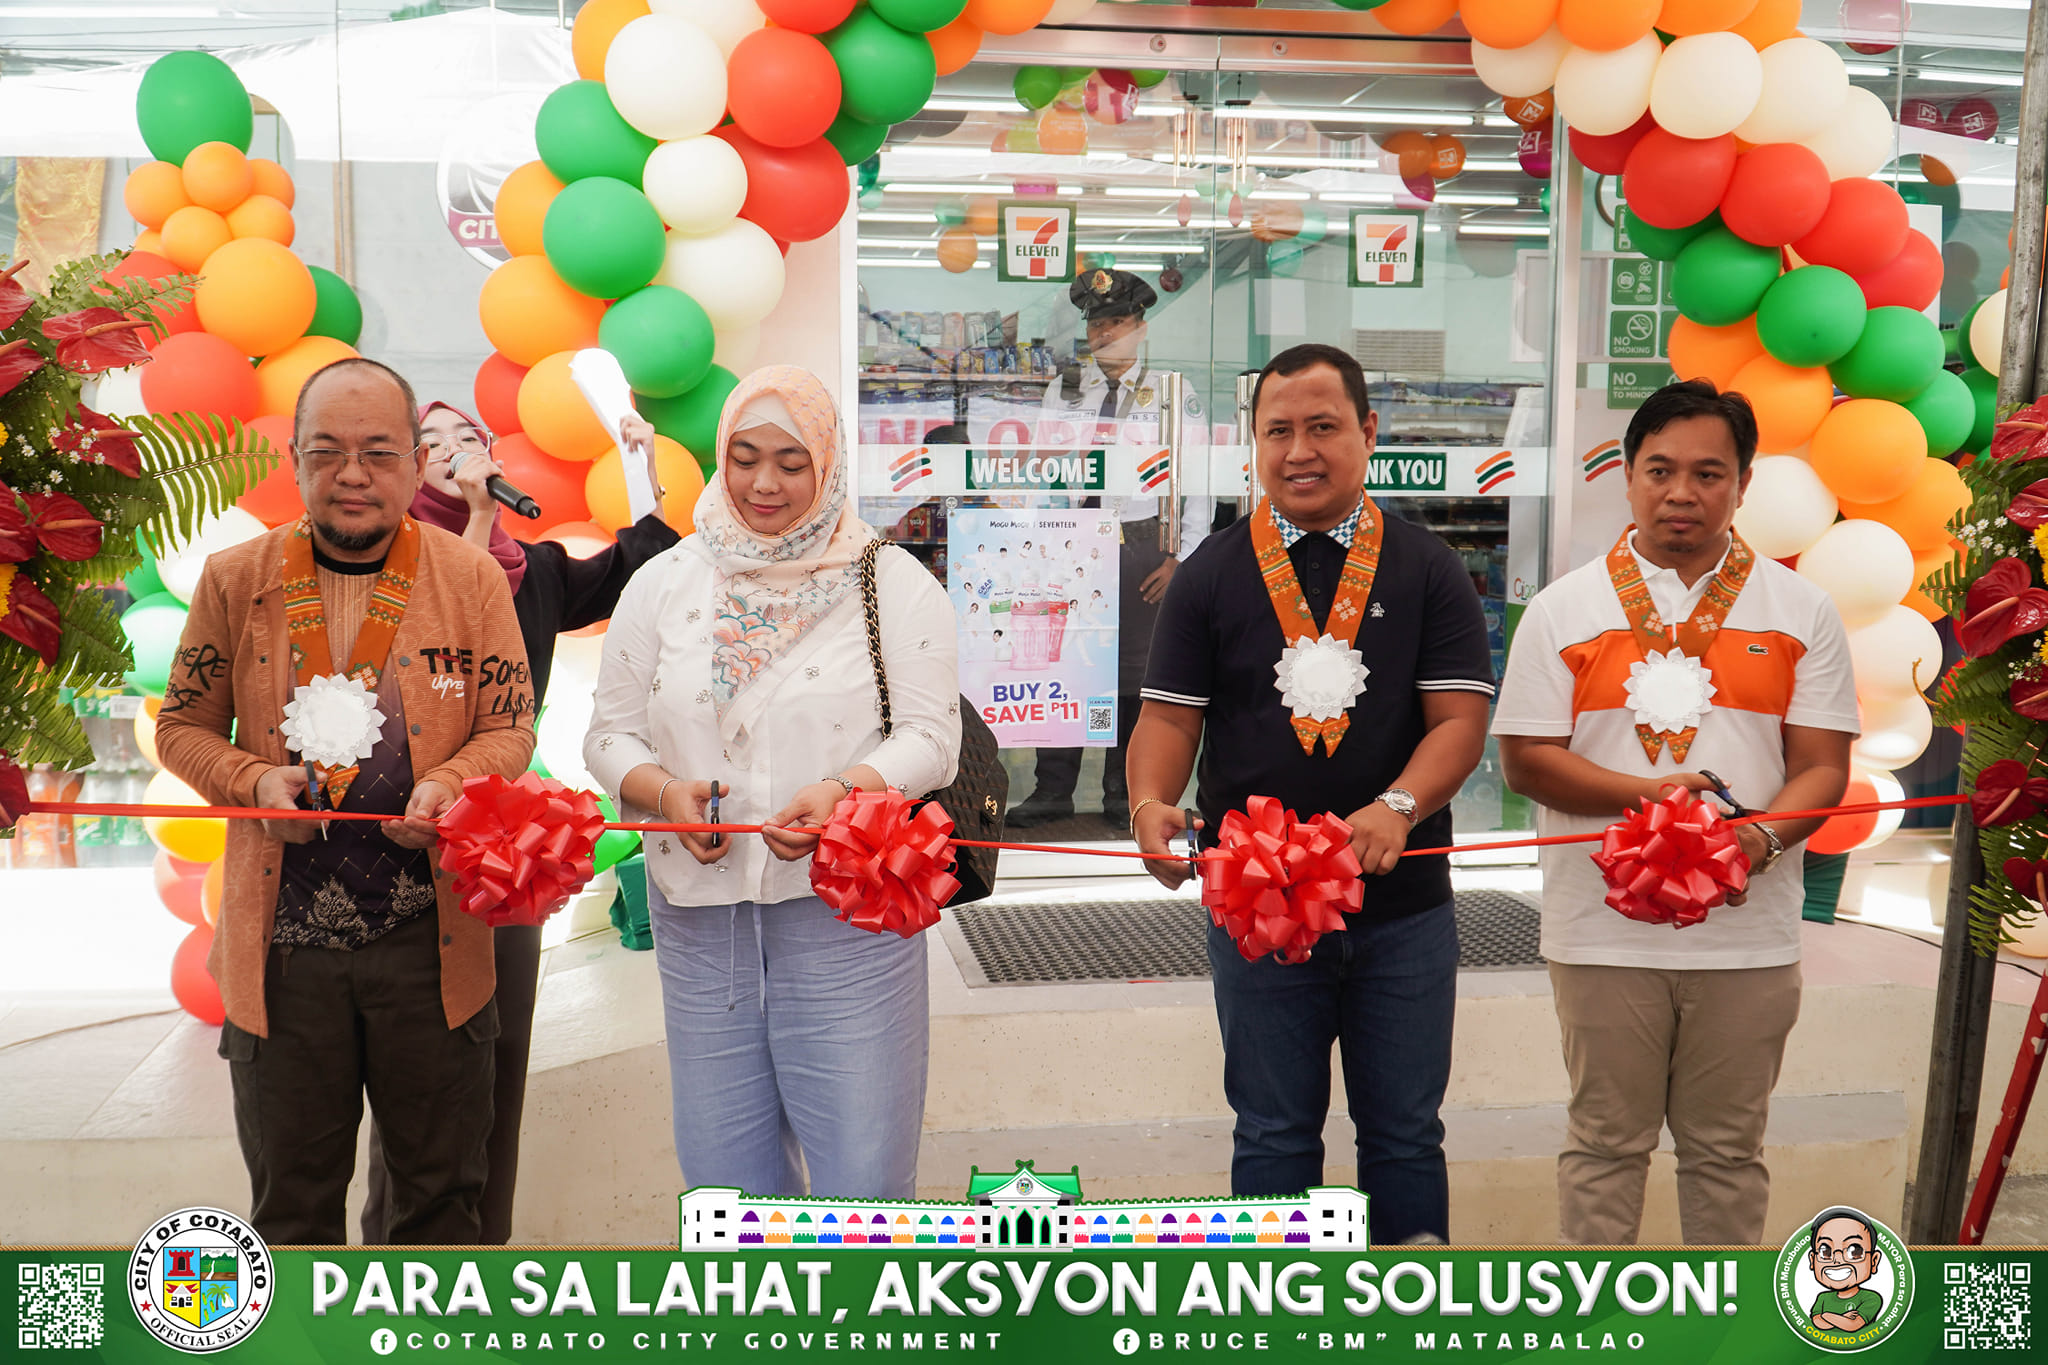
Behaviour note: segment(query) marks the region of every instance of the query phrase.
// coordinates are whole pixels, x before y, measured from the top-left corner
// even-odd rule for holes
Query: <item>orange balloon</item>
[[[1759,452],[1787,453],[1806,443],[1830,410],[1834,388],[1825,367],[1802,368],[1789,366],[1768,355],[1759,355],[1738,369],[1726,387],[1745,396],[1756,414]]]
[[[124,204],[131,216],[147,228],[160,229],[174,212],[190,204],[191,200],[185,190],[181,171],[177,166],[161,161],[150,161],[136,168],[125,182],[123,194]]]
[[[1523,128],[1547,127],[1552,121],[1555,107],[1554,96],[1551,91],[1546,90],[1531,97],[1503,99],[1503,110],[1512,121]]]
[[[1442,134],[1429,139],[1430,154],[1429,173],[1434,179],[1441,181],[1452,179],[1463,170],[1467,155],[1467,150],[1463,140],[1454,134]]]
[[[1911,488],[1927,459],[1925,435],[1917,420],[1901,405],[1880,399],[1851,399],[1830,410],[1812,435],[1809,460],[1827,487],[1844,503],[1881,503],[1899,496]]]
[[[1924,458],[1909,489],[1896,497],[1880,503],[1842,503],[1841,510],[1845,517],[1873,520],[1888,526],[1900,535],[1917,556],[1947,552],[1950,535],[1947,524],[1950,518],[1970,507],[1972,498],[1958,470],[1944,459]],[[1925,575],[1917,575],[1916,584]]]
[[[282,202],[268,195],[259,193],[250,195],[226,215],[226,222],[236,238],[259,237],[290,247],[295,234],[295,225],[290,209]]]
[[[1832,816],[1807,840],[1807,847],[1813,852],[1825,854],[1847,853],[1876,831],[1879,814],[1871,813]],[[1852,775],[1840,805],[1856,805],[1876,803],[1880,799],[1874,784],[1867,776]]]
[[[1956,174],[1947,164],[1930,155],[1922,153],[1919,158],[1919,167],[1924,177],[1929,183],[1941,186],[1949,186],[1957,183]]]
[[[939,238],[936,249],[937,259],[942,268],[952,273],[961,273],[971,270],[978,260],[979,240],[973,231],[964,226],[949,227]]]
[[[290,417],[295,409],[300,391],[313,374],[327,365],[358,354],[355,348],[335,338],[307,335],[264,359],[256,367],[260,396],[260,409],[263,415]]]
[[[530,369],[520,383],[517,404],[521,430],[545,453],[560,460],[583,462],[594,460],[613,448],[613,440],[586,401],[570,375],[571,352],[563,351],[544,357]]]
[[[936,61],[937,74],[942,76],[952,74],[965,67],[977,53],[983,39],[983,30],[964,15],[940,29],[925,34],[932,47]]]
[[[182,164],[182,179],[185,192],[192,203],[224,214],[246,199],[254,187],[253,172],[244,153],[227,142],[207,142],[193,149]]]
[[[1412,179],[1428,174],[1434,154],[1430,138],[1417,130],[1400,130],[1379,139],[1379,145],[1382,151],[1397,157],[1399,174],[1404,179]]]
[[[231,241],[209,256],[195,294],[195,304],[203,328],[227,341],[247,356],[266,356],[284,349],[304,336],[317,306],[316,284],[304,263],[286,247],[263,237],[251,237]]]
[[[519,167],[507,176],[496,197],[494,213],[498,235],[508,252],[514,256],[543,254],[542,232],[547,209],[564,186],[540,160],[534,160]]]
[[[1040,23],[1050,11],[1054,0],[969,0],[961,17],[984,32],[1007,36],[1020,34]]]
[[[137,234],[133,249],[137,251],[160,256],[164,255],[163,241],[161,232],[151,229]]]
[[[561,522],[540,535],[540,540],[562,545],[571,558],[590,558],[614,542],[614,537],[595,523],[587,521]]]
[[[1558,7],[1558,0],[1463,0],[1458,9],[1459,16],[1471,37],[1489,47],[1501,49],[1519,48],[1541,37],[1554,21]]]
[[[693,511],[705,485],[703,473],[694,458],[683,446],[666,436],[655,436],[656,469],[667,495],[662,499],[661,516],[678,534],[686,536],[694,530]],[[631,522],[621,454],[615,447],[590,464],[585,490],[590,520],[613,536]]]
[[[519,516],[501,517],[500,522],[516,540],[536,542],[552,527],[565,523],[583,522],[591,519],[584,494],[590,468],[589,464],[557,460],[543,453],[524,433],[501,437],[493,446],[492,454],[505,469],[505,478],[532,496],[542,509],[542,518],[530,520]]]
[[[295,204],[295,186],[290,174],[275,161],[265,158],[249,158],[248,162],[252,175],[252,193],[268,196],[278,201],[288,209]]]
[[[993,196],[979,195],[968,199],[964,223],[969,231],[979,236],[993,236],[999,231],[997,200]]]
[[[515,257],[494,270],[484,282],[477,301],[482,327],[493,347],[516,365],[530,366],[559,351],[574,351],[598,345],[598,324],[605,310],[604,303],[579,293],[562,281],[542,254]]]
[[[304,510],[291,466],[289,448],[293,433],[293,418],[288,415],[259,416],[249,423],[249,429],[263,439],[275,456],[275,462],[267,474],[237,500],[236,504],[271,528],[295,520]]]
[[[1802,0],[1759,0],[1747,16],[1728,30],[1741,36],[1759,51],[1796,35],[1801,16]]]
[[[1703,378],[1710,380],[1719,391],[1729,388],[1736,372],[1752,360],[1764,354],[1753,317],[1728,326],[1709,327],[1680,316],[1676,321],[1669,337],[1668,354],[1676,378],[1680,380]]]
[[[191,204],[172,213],[162,227],[160,247],[144,247],[138,237],[138,249],[157,250],[188,272],[198,272],[215,252],[233,240],[233,232],[222,215],[206,207]]]
[[[1574,46],[1596,51],[1611,51],[1627,47],[1650,33],[1662,7],[1662,0],[1560,0],[1556,24],[1562,36]]]
[[[201,892],[201,907],[206,924],[213,927],[217,922],[224,893],[225,858],[209,865],[202,881]]]
[[[572,29],[572,57],[578,75],[584,79],[600,81],[604,79],[605,56],[618,31],[634,19],[647,15],[652,11],[646,0],[590,0],[577,12]]]
[[[1304,224],[1304,214],[1299,204],[1291,201],[1261,201],[1252,208],[1250,230],[1254,238],[1269,243],[1297,236]]]
[[[1747,18],[1757,6],[1758,0],[1664,0],[1655,24],[1657,30],[1679,36],[1684,36],[1727,31]]]
[[[1043,111],[1038,120],[1037,133],[1039,148],[1043,153],[1058,155],[1080,155],[1087,149],[1087,130],[1085,118],[1079,111],[1062,104],[1054,104]]]
[[[1915,611],[1931,622],[1939,621],[1948,614],[1923,589],[1932,576],[1961,557],[1952,544],[1945,543],[1938,548],[1914,555],[1914,586],[1902,600],[1902,604]]]
[[[1416,37],[1432,32],[1447,22],[1458,9],[1457,0],[1390,0],[1370,12],[1389,32]]]

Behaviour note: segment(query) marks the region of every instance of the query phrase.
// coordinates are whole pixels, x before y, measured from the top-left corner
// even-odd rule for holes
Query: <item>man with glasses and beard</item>
[[[487,552],[408,515],[425,465],[416,402],[404,379],[378,362],[352,357],[318,371],[300,392],[290,457],[307,515],[208,560],[191,606],[157,733],[164,763],[214,805],[372,813],[379,821],[230,821],[224,898],[208,963],[227,1011],[218,1050],[229,1060],[238,1134],[252,1184],[252,1223],[273,1244],[345,1244],[345,1208],[365,1094],[379,1123],[392,1179],[389,1239],[396,1244],[474,1243],[492,1114],[493,1042],[498,1033],[490,926],[460,910],[436,857],[436,820],[453,806],[468,777],[522,773],[533,754],[533,694],[505,574]]]

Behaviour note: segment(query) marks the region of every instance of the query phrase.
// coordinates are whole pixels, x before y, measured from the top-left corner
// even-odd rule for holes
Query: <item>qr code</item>
[[[1987,1263],[1944,1263],[1943,1342],[1946,1349],[2028,1349],[2030,1342],[2030,1310],[2031,1288],[2030,1266],[2025,1263],[1985,1264]]]
[[[100,1346],[104,1332],[103,1265],[95,1263],[38,1264],[25,1262],[18,1266],[18,1349],[90,1349]]]
[[[1114,707],[1109,705],[1091,705],[1088,709],[1088,730],[1092,733],[1103,733],[1114,732],[1115,726]]]

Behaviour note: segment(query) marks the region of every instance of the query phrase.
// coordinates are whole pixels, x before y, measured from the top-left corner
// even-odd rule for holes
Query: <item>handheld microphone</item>
[[[529,519],[539,519],[542,510],[534,499],[501,476],[493,475],[486,480],[486,489],[495,501],[516,513]],[[459,472],[463,462],[472,452],[457,450],[451,455],[449,465],[451,474]]]

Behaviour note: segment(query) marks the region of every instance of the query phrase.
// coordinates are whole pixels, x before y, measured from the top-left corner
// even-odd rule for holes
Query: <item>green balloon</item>
[[[934,219],[942,227],[948,228],[962,225],[965,220],[965,208],[957,203],[942,201],[933,208]]]
[[[823,135],[840,154],[843,162],[850,166],[863,165],[877,154],[887,139],[890,129],[889,124],[870,124],[849,117],[841,111]],[[863,188],[872,183],[872,174],[863,170]]]
[[[163,697],[168,683],[187,615],[186,606],[168,592],[160,592],[137,601],[122,613],[121,624],[132,651],[135,666],[125,674],[128,686],[149,696]]]
[[[1897,187],[1900,197],[1907,203],[1934,204],[1941,208],[1943,242],[1952,236],[1960,221],[1961,203],[1961,188],[1956,184],[1940,185],[1924,182],[1901,182]]]
[[[1941,330],[1941,335],[1944,347],[1944,363],[1967,363],[1963,353],[1962,340],[1958,330],[1952,326]]]
[[[1355,11],[1367,11],[1376,9],[1389,2],[1389,0],[1336,0],[1337,4],[1344,8]]]
[[[1062,84],[1058,69],[1046,66],[1024,66],[1017,69],[1013,79],[1013,91],[1020,104],[1028,110],[1040,110],[1052,103],[1058,96]]]
[[[637,832],[622,830],[607,830],[598,838],[593,853],[594,871],[602,872],[632,856],[640,848],[641,836]],[[619,820],[615,805],[608,797],[599,795],[600,810],[607,821]]]
[[[947,26],[959,18],[966,6],[966,0],[869,0],[869,8],[894,27],[909,33],[928,33]]]
[[[1127,72],[1138,89],[1147,89],[1155,87],[1165,79],[1167,74],[1164,70],[1146,69],[1132,69]]]
[[[1827,368],[1836,385],[1852,397],[1881,399],[1903,403],[1923,392],[1941,370],[1944,353],[1937,326],[1921,312],[1898,305],[1869,310],[1861,337],[1852,349]]]
[[[1549,184],[1544,184],[1539,191],[1539,208],[1541,212],[1547,215],[1551,208],[1551,192]]]
[[[1678,311],[1691,320],[1704,326],[1727,326],[1753,314],[1781,268],[1778,250],[1754,245],[1739,238],[1725,228],[1713,228],[1682,248],[1676,260],[1673,293]]]
[[[1270,244],[1267,248],[1266,257],[1268,269],[1274,276],[1291,277],[1297,273],[1307,248],[1297,240],[1289,239]]]
[[[738,378],[729,369],[713,364],[703,379],[684,393],[671,398],[661,398],[635,393],[635,408],[659,433],[679,442],[695,457],[708,476],[715,469],[717,428],[727,398],[738,385]]]
[[[1806,368],[1829,365],[1847,355],[1863,334],[1868,309],[1862,290],[1852,277],[1832,267],[1807,265],[1783,274],[1769,286],[1757,310],[1757,332],[1766,352],[1785,365]]]
[[[231,68],[217,56],[199,51],[175,51],[153,62],[140,82],[136,98],[136,120],[148,148],[156,158],[179,166],[194,148],[209,141],[225,142],[246,153],[253,135],[253,112],[248,92]]]
[[[618,300],[605,314],[600,323],[599,344],[616,357],[634,391],[657,398],[674,398],[702,382],[711,369],[715,340],[711,321],[698,303],[685,292],[666,285],[650,285]]]
[[[1982,451],[1987,447],[1992,437],[1995,425],[1998,378],[1982,367],[1970,366],[1961,373],[1960,378],[1969,390],[1973,401],[1973,418],[1970,431],[1961,448],[1973,451]]]
[[[1302,205],[1302,226],[1295,235],[1294,240],[1305,246],[1312,245],[1323,240],[1328,230],[1328,218],[1324,210],[1313,204]]]
[[[567,184],[548,206],[543,225],[543,246],[550,265],[571,288],[597,299],[620,299],[645,287],[662,267],[666,252],[666,229],[657,210],[637,187],[612,177],[594,176]]]
[[[335,272],[309,264],[308,269],[316,286],[316,307],[312,323],[307,327],[307,334],[335,338],[353,347],[359,341],[363,323],[363,315],[360,300],[350,285]]]
[[[1976,412],[1975,398],[1963,377],[1946,370],[1938,370],[1934,378],[1920,394],[1903,404],[1921,425],[1926,436],[1929,456],[1940,459],[1960,449],[1971,434]]]
[[[639,189],[646,161],[658,142],[634,128],[615,109],[601,81],[580,80],[560,86],[546,98],[536,120],[535,135],[541,159],[552,173],[566,185],[588,177],[609,177]]]
[[[141,565],[124,578],[123,585],[134,603],[167,591],[158,571],[154,558],[144,546],[144,555]]]
[[[1722,225],[1718,210],[1695,224],[1680,229],[1666,229],[1649,224],[1624,206],[1624,220],[1629,239],[1634,249],[1651,258],[1662,261],[1674,261],[1684,247],[1706,232]]]
[[[879,157],[871,155],[858,163],[856,177],[858,194],[865,196],[876,190],[879,178]]]
[[[932,95],[936,80],[936,62],[930,43],[921,33],[904,33],[863,4],[844,23],[820,37],[841,73],[841,112],[866,123],[894,124],[920,113]]]

